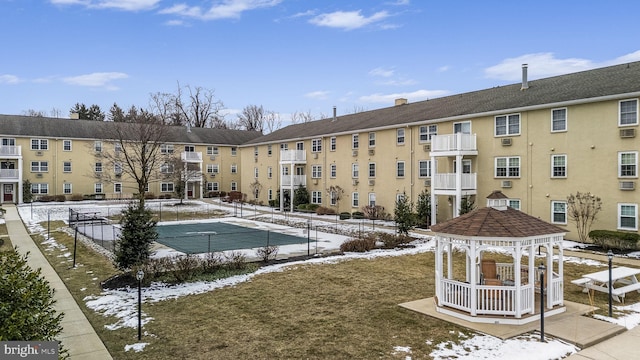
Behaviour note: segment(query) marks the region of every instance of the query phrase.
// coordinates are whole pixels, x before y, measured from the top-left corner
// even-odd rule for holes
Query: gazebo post
[[[522,315],[521,310],[521,290],[520,292],[521,284],[521,256],[522,252],[520,243],[518,243],[515,250],[514,273],[514,284],[516,291],[515,298],[516,318],[521,318]]]
[[[469,283],[470,285],[470,316],[477,316],[477,291],[476,287],[478,282],[478,279],[476,261],[478,255],[476,251],[476,243],[472,240],[469,247],[469,257],[472,263]]]
[[[535,242],[532,242],[529,250],[528,273],[528,284],[533,286],[536,280],[535,277]],[[535,291],[531,291],[531,295],[530,302],[531,304],[535,304]],[[530,314],[535,314],[535,306],[532,306]]]
[[[549,237],[550,242],[546,244],[547,254],[546,260],[547,266],[546,278],[547,290],[546,289],[547,296],[546,300],[547,304],[547,308],[551,309],[552,307],[553,300],[556,294],[553,290],[553,247],[552,239]]]

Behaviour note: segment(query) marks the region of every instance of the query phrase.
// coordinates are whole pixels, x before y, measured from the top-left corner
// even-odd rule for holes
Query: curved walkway
[[[19,215],[15,205],[3,204],[3,208],[6,210],[5,217],[6,226],[11,243],[15,246],[20,254],[29,253],[28,264],[32,269],[41,269],[41,274],[55,291],[54,297],[56,301],[55,307],[57,312],[64,312],[62,323],[63,330],[58,339],[69,352],[70,360],[112,360],[111,356],[91,325],[63,282],[36,245],[28,233]]]

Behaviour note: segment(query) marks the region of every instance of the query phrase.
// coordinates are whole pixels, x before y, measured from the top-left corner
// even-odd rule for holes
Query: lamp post
[[[541,328],[540,333],[541,333],[540,338],[540,342],[545,342],[544,337],[544,281],[544,274],[546,267],[541,263],[538,268],[538,269],[540,273],[540,330]]]
[[[136,274],[136,278],[138,281],[138,340],[141,340],[141,286],[144,275],[144,273],[142,270],[138,270]]]
[[[608,316],[612,318],[612,264],[613,254],[612,250],[609,250],[607,254],[608,260],[608,312]]]

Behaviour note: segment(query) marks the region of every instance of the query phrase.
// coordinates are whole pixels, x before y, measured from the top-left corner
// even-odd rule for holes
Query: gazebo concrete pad
[[[584,315],[594,310],[592,306],[571,302],[563,301],[567,311],[550,317],[545,317],[545,335],[561,339],[582,348],[587,348],[627,330],[622,326],[592,318]],[[400,304],[398,304],[402,307],[482,333],[497,337],[503,340],[541,329],[539,321],[518,325],[482,323],[471,322],[436,311],[435,298],[427,298]]]

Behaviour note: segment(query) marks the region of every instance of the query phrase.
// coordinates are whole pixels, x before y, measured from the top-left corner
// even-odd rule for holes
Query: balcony
[[[435,175],[432,182],[432,186],[434,190],[456,190],[456,173],[440,173]],[[461,174],[461,189],[464,191],[473,190],[477,190],[477,173],[472,173],[468,174]]]
[[[185,162],[202,162],[202,152],[182,152],[181,155],[181,160]]]
[[[21,146],[0,146],[0,157],[14,157],[21,156]]]
[[[433,154],[436,152],[464,152],[477,155],[476,136],[475,134],[471,134],[455,133],[457,134],[439,135],[433,136],[431,140],[431,153],[436,156],[440,156],[440,154]]]
[[[306,175],[293,175],[295,176],[287,175],[282,175],[282,179],[281,184],[282,186],[291,187],[291,186],[295,188],[301,186],[306,186]],[[292,180],[293,178],[293,182],[292,184]]]
[[[0,169],[0,179],[5,180],[18,180],[19,176],[19,170],[17,169]]]
[[[280,163],[287,162],[302,163],[306,163],[306,152],[303,150],[281,150],[280,153]]]

